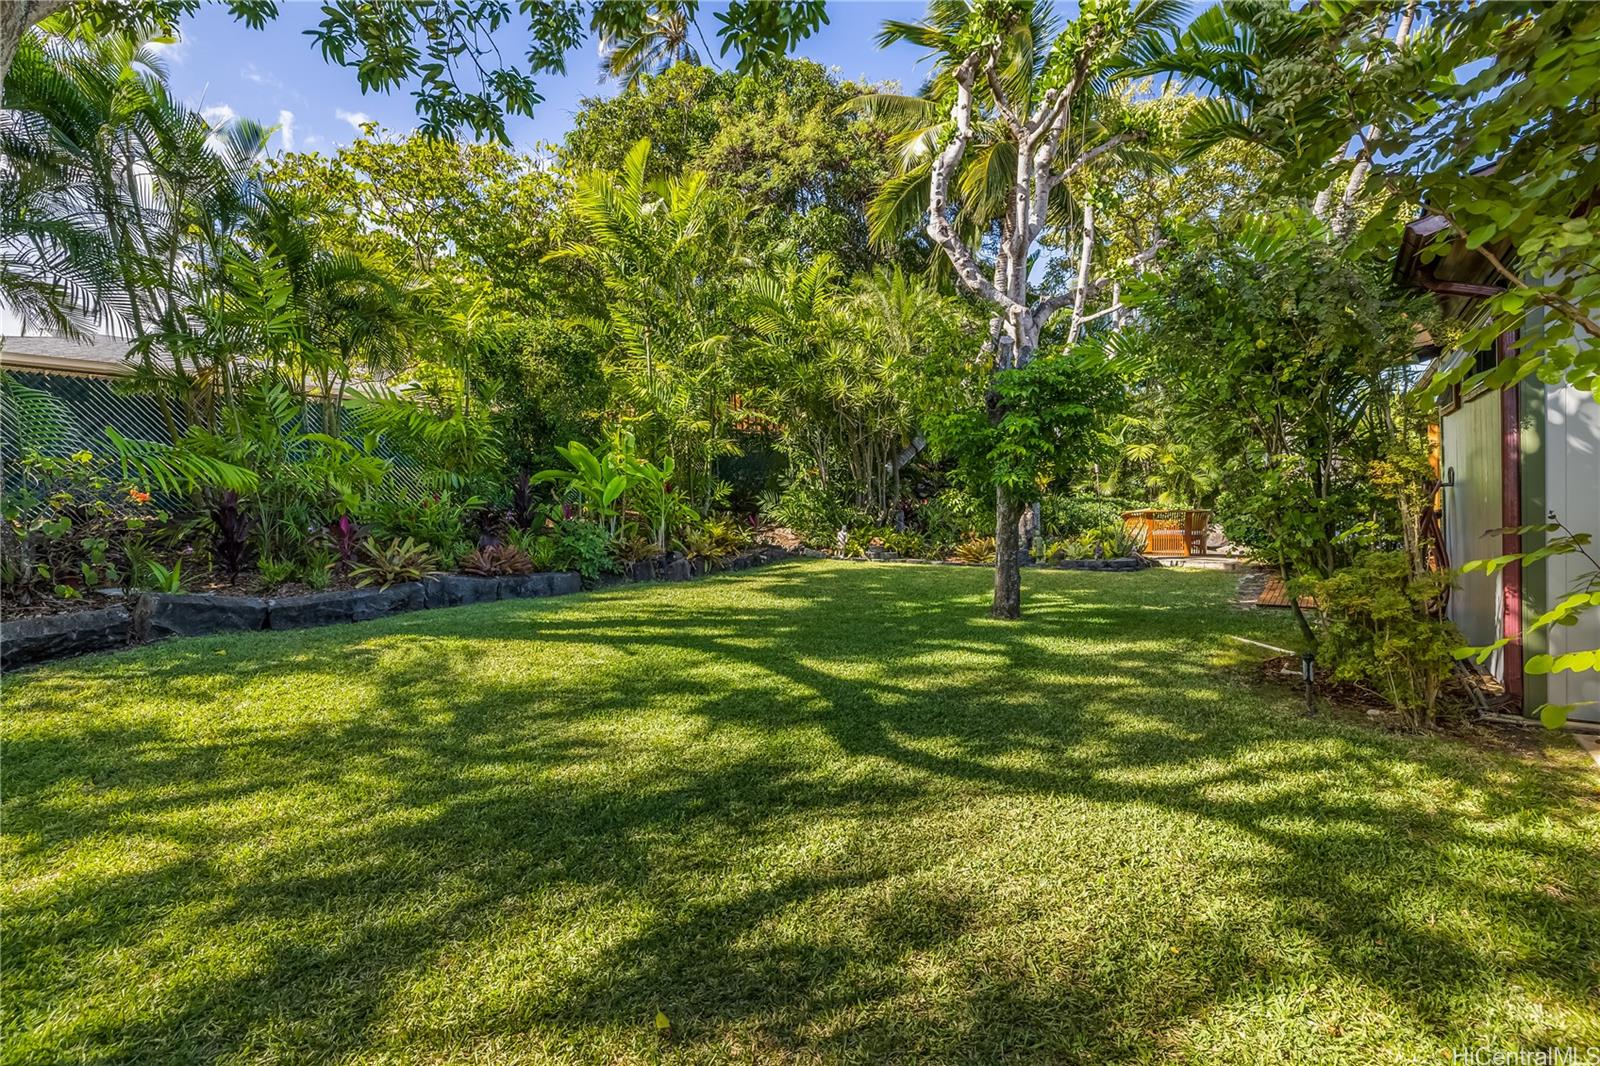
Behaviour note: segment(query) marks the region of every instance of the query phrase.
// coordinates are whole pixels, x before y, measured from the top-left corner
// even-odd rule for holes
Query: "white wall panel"
[[[1546,433],[1544,450],[1547,506],[1575,532],[1588,532],[1600,545],[1600,407],[1593,395],[1568,386],[1548,387],[1546,397]],[[1543,602],[1553,604],[1574,587],[1580,575],[1593,568],[1580,554],[1550,558],[1532,569],[1543,570],[1546,586]],[[1589,671],[1577,673],[1565,672],[1549,676],[1548,702],[1559,704],[1600,701],[1600,672]],[[1558,656],[1564,652],[1600,647],[1600,609],[1591,609],[1575,627],[1550,627],[1550,653]],[[1600,705],[1577,708],[1573,717],[1600,722]],[[1543,515],[1527,515],[1527,522],[1540,521]]]

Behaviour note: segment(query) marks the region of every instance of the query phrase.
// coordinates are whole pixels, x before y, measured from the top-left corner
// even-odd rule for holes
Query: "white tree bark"
[[[67,6],[70,0],[0,0],[0,91],[3,91],[4,82],[22,39],[30,28],[49,15]]]
[[[952,72],[957,94],[950,111],[951,133],[931,165],[927,234],[950,262],[959,281],[993,308],[987,347],[997,372],[1026,365],[1032,360],[1043,325],[1067,303],[1061,296],[1030,301],[1027,286],[1028,254],[1045,228],[1050,197],[1061,182],[1131,138],[1132,134],[1119,134],[1059,165],[1057,160],[1071,117],[1073,102],[1089,76],[1086,58],[1098,44],[1091,33],[1068,84],[1044,91],[1031,114],[1019,113],[996,72],[996,51],[993,47],[968,55]],[[1017,144],[1016,172],[1004,216],[992,275],[986,276],[979,258],[957,232],[951,218],[950,186],[972,137],[975,82],[981,74],[994,99],[995,113]],[[992,616],[1004,618],[1020,616],[1018,501],[1006,488],[996,486],[996,576]],[[1084,266],[1074,296],[1080,317],[1092,284]],[[1004,415],[993,395],[987,399],[992,419]],[[1087,255],[1092,247],[1092,226],[1084,247]]]
[[[1313,208],[1313,216],[1328,223],[1336,239],[1341,240],[1347,237],[1355,219],[1355,204],[1365,186],[1367,177],[1371,170],[1372,150],[1371,140],[1375,134],[1375,127],[1369,126],[1361,131],[1360,143],[1342,153],[1334,163],[1354,158],[1355,162],[1336,205],[1332,200],[1337,183],[1331,183],[1320,192]],[[1397,49],[1403,47],[1408,39],[1417,9],[1417,0],[1411,0],[1401,14],[1395,31],[1394,44]],[[1362,66],[1364,75],[1370,68],[1373,61],[1370,55]]]
[[[1078,340],[1085,321],[1084,316],[1090,282],[1090,275],[1095,228],[1094,206],[1092,202],[1086,202],[1083,207],[1083,220],[1081,234],[1081,245],[1072,314],[1067,340],[1070,345]]]

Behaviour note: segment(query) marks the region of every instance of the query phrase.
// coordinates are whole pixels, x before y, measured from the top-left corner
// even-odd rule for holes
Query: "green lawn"
[[[1025,623],[987,620],[984,570],[812,562],[707,580],[409,615],[367,625],[174,642],[7,677],[4,696],[3,1061],[574,1061],[948,1061],[1445,1062],[1450,1048],[1600,1044],[1600,777],[1565,736],[1534,760],[1304,718],[1296,701],[1251,685],[1226,634],[1285,639],[1287,617],[1232,609],[1233,578],[1214,574],[1027,574]]]

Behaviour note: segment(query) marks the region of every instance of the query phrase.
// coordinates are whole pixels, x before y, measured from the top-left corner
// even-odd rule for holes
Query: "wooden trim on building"
[[[1523,451],[1521,439],[1520,404],[1520,384],[1513,384],[1501,390],[1502,472],[1501,524],[1506,528],[1522,526],[1521,480]],[[1503,673],[1506,692],[1520,703],[1524,690],[1522,620],[1522,562],[1515,561],[1504,567],[1502,582],[1502,634],[1507,640],[1503,653]],[[1513,334],[1503,333],[1496,340],[1496,362],[1503,362],[1511,356]],[[1508,554],[1522,552],[1522,535],[1508,532],[1502,534],[1502,552]]]

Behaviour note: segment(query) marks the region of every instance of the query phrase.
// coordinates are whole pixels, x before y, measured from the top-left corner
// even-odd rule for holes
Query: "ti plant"
[[[1570,627],[1576,625],[1581,615],[1592,607],[1600,606],[1600,561],[1589,550],[1592,535],[1571,530],[1552,513],[1549,522],[1517,527],[1507,527],[1489,531],[1491,535],[1544,535],[1549,537],[1543,546],[1527,552],[1512,552],[1489,558],[1469,561],[1460,568],[1460,574],[1482,571],[1487,577],[1515,562],[1528,566],[1552,557],[1577,554],[1587,560],[1590,568],[1579,576],[1564,598],[1525,627],[1524,635],[1554,626]],[[1556,655],[1542,654],[1532,656],[1523,665],[1524,672],[1535,675],[1600,670],[1600,649],[1580,649]],[[1573,710],[1592,701],[1570,704],[1544,704],[1539,709],[1540,719],[1547,728],[1559,729]],[[1501,638],[1488,645],[1458,647],[1452,652],[1457,659],[1473,658],[1481,666],[1496,651],[1506,646],[1511,638]]]
[[[242,513],[238,493],[228,489],[220,494],[211,508],[210,515],[213,528],[213,551],[217,562],[231,581],[236,581],[244,566],[252,524],[249,518]]]
[[[360,542],[360,528],[352,517],[347,514],[342,516],[335,522],[329,524],[327,528],[336,556],[335,568],[341,576],[348,574],[355,561]]]
[[[513,527],[519,530],[530,530],[538,524],[539,514],[533,499],[531,475],[525,472],[518,476],[514,487],[510,510],[510,520]]]

